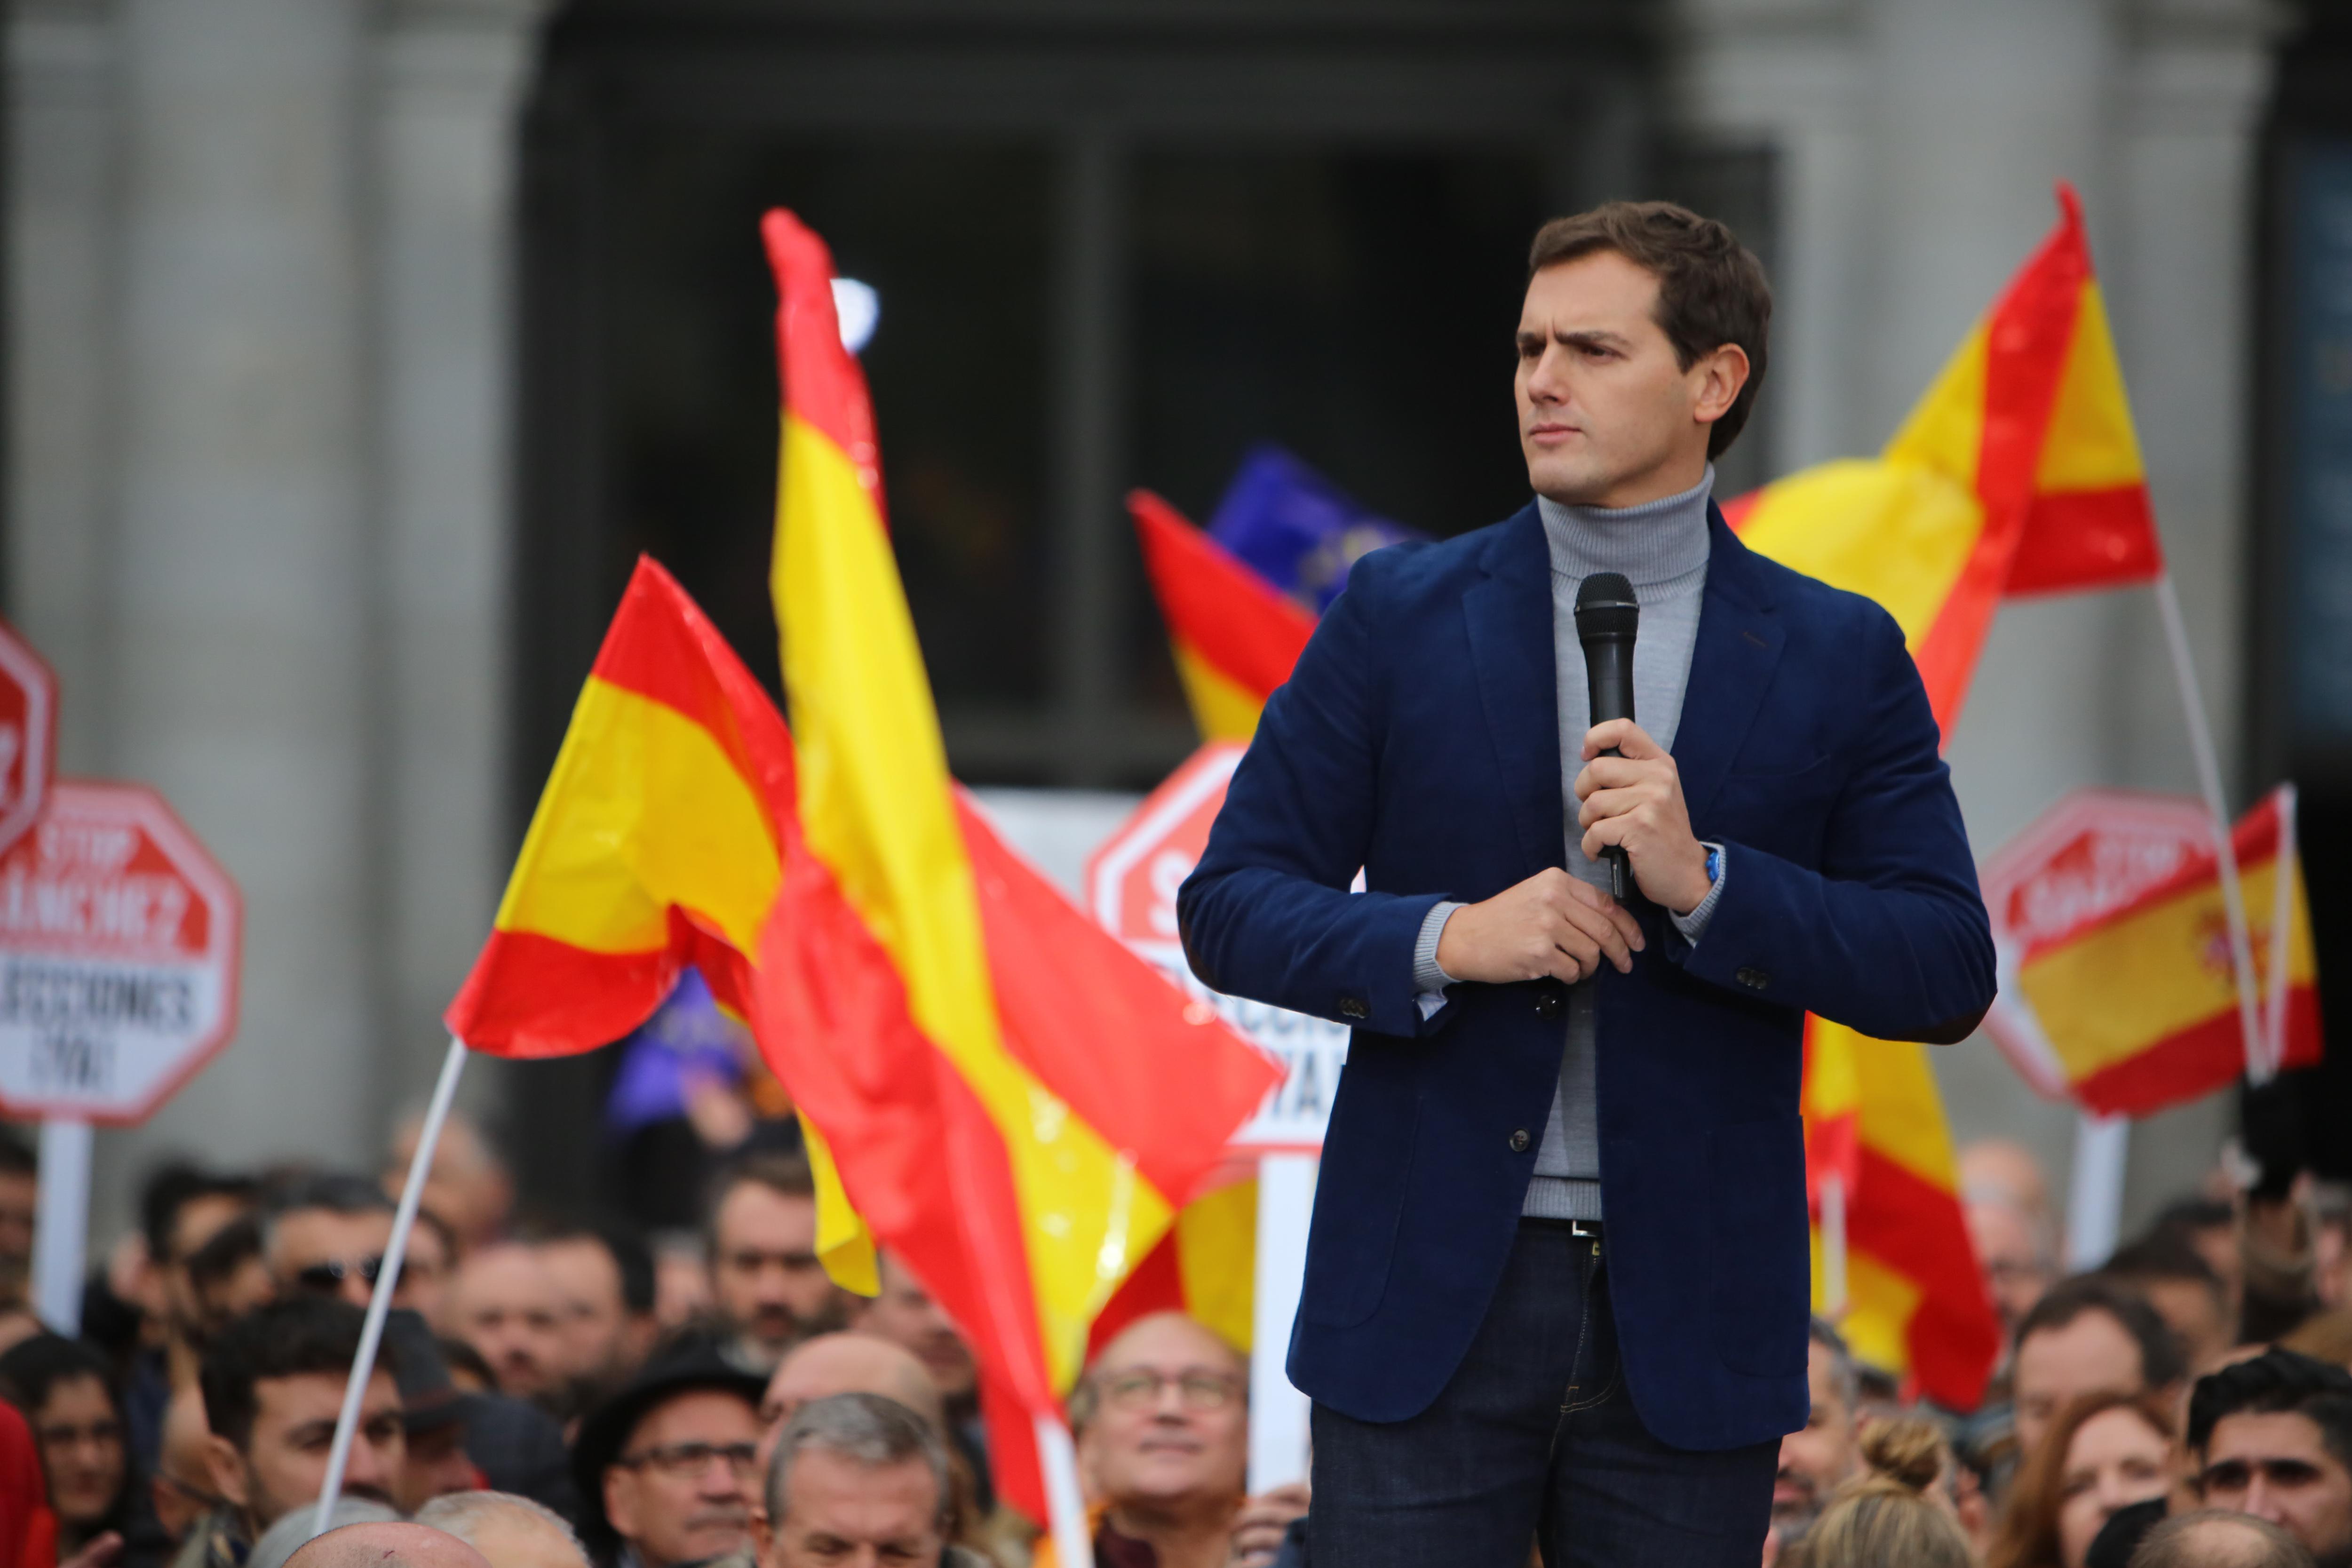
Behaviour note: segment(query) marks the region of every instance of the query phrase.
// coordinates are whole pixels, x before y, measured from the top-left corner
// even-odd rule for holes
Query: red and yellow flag
[[[2130,904],[2078,931],[2029,948],[2021,960],[2017,983],[2079,1101],[2095,1113],[2142,1115],[2226,1086],[2247,1069],[2216,856],[2208,850]],[[2315,957],[2288,787],[2282,786],[2241,819],[2232,834],[2261,989],[2282,1038],[2271,1046],[2282,1068],[2311,1066],[2320,1060],[2322,1042]],[[2287,990],[2277,996],[2276,955],[2284,955]]]
[[[1150,491],[1137,489],[1128,498],[1154,593],[1170,633],[1175,665],[1203,741],[1249,741],[1266,700],[1286,679],[1314,630],[1317,619]]]
[[[1878,601],[1901,626],[1946,736],[1952,731],[1994,610],[2003,595],[2104,587],[2152,579],[2163,567],[2123,382],[2074,191],[2060,185],[2061,221],[1956,353],[1877,459],[1833,462],[1789,477],[1724,509],[1744,542],[1787,565]],[[1973,1409],[2000,1348],[1997,1324],[1977,1272],[1958,1196],[1956,1162],[1925,1047],[1872,1040],[1814,1017],[1808,1020],[1805,1108],[1816,1221],[1816,1303],[1828,1304],[1821,1199],[1825,1181],[1841,1184],[1845,1222],[1843,1326],[1858,1354],[1916,1380],[1926,1393],[1951,1408]]]
[[[753,1026],[772,1065],[825,1142],[849,1205],[822,1216],[821,1251],[846,1250],[859,1219],[919,1277],[973,1342],[1001,1486],[1017,1504],[1043,1517],[1044,1493],[1031,1422],[1054,1412],[1078,1369],[1089,1322],[1221,1157],[1224,1142],[1279,1076],[1272,1064],[1118,945],[1002,846],[950,784],[933,703],[883,519],[875,429],[861,371],[838,339],[825,246],[788,213],[771,212],[762,229],[781,295],[778,326],[785,399],[772,590],[799,755],[799,822],[753,992]]]
[[[740,1012],[748,992],[748,965],[780,882],[782,848],[794,795],[793,745],[772,701],[672,577],[650,558],[640,558],[583,688],[482,952],[445,1016],[449,1030],[473,1048],[506,1057],[543,1058],[592,1050],[630,1033],[666,999],[684,963],[696,964],[722,1005]]]
[[[1940,725],[1950,734],[1998,601],[2006,595],[2081,590],[2151,580],[2163,567],[2123,381],[2074,191],[2060,185],[2061,221],[1956,353],[1878,458],[1831,461],[1784,479],[1725,505],[1726,518],[1749,547],[1801,572],[1877,600],[1902,626]]]

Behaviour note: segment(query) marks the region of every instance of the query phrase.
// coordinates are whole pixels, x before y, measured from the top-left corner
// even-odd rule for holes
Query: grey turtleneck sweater
[[[1583,855],[1573,782],[1583,767],[1582,740],[1591,724],[1586,671],[1572,615],[1578,589],[1585,576],[1609,570],[1623,574],[1633,584],[1642,610],[1633,664],[1636,721],[1664,750],[1673,750],[1696,639],[1708,557],[1707,510],[1714,476],[1712,467],[1690,490],[1629,509],[1608,510],[1538,500],[1550,558],[1566,868],[1578,879],[1606,889],[1608,868]],[[1561,1071],[1522,1211],[1528,1215],[1598,1220],[1602,1217],[1595,1089],[1595,1005],[1591,977],[1570,987]],[[1443,1006],[1443,988],[1453,982],[1436,963],[1435,952],[1445,921],[1459,904],[1441,901],[1424,920],[1415,957],[1416,982],[1425,1014]],[[1705,901],[1686,915],[1672,916],[1686,941],[1699,942],[1728,870],[1718,858],[1718,879]]]

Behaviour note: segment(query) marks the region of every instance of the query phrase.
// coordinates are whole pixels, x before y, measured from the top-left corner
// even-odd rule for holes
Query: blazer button
[[[1529,1132],[1524,1129],[1513,1131],[1508,1142],[1512,1152],[1524,1152],[1529,1146],[1531,1141]]]
[[[1743,966],[1736,972],[1735,977],[1738,983],[1747,987],[1759,991],[1769,986],[1770,978],[1768,972],[1755,966]]]
[[[1557,986],[1546,984],[1539,990],[1535,1005],[1535,1012],[1540,1017],[1548,1020],[1558,1017],[1563,1010],[1563,999]]]

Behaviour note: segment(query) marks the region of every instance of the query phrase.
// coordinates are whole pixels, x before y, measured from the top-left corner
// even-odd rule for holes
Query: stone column
[[[515,114],[543,0],[400,0],[383,8],[373,68],[373,440],[377,660],[372,668],[371,876],[379,924],[375,1005],[384,1030],[372,1080],[383,1116],[427,1091],[444,1046],[438,1018],[488,930],[508,856],[505,788],[509,426],[512,395],[509,235],[517,152]],[[490,1075],[476,1074],[476,1095],[489,1089]]]
[[[241,1034],[229,1049],[141,1131],[112,1142],[115,1170],[167,1146],[239,1164],[296,1155],[347,1160],[371,1127],[366,1064],[376,1037],[367,976],[375,946],[365,822],[369,682],[364,324],[368,255],[360,241],[362,0],[121,0],[117,15],[120,243],[113,360],[116,462],[111,599],[96,696],[68,690],[66,702],[101,728],[104,768],[158,785],[239,881],[247,907]]]

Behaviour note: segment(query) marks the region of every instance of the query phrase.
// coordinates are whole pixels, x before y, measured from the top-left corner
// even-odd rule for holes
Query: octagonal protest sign
[[[2016,980],[2024,955],[2039,944],[2062,940],[2130,904],[2196,858],[2212,853],[2212,817],[2197,799],[2118,789],[2084,788],[2068,794],[1988,860],[1979,871],[1980,890],[1991,920],[2000,992],[1984,1026],[2013,1066],[2040,1093],[2054,1100],[2072,1099],[2067,1075]]]
[[[1181,764],[1090,858],[1084,875],[1087,909],[1098,922],[1241,1034],[1281,1060],[1286,1075],[1231,1142],[1235,1152],[1319,1152],[1350,1032],[1335,1022],[1212,991],[1193,975],[1181,950],[1175,904],[1177,891],[1200,858],[1233,774],[1246,748],[1234,742],[1210,742]]]
[[[242,909],[231,879],[155,791],[131,784],[60,779],[34,828],[0,855],[0,1111],[123,1125],[144,1120],[229,1041],[236,1023]]]
[[[0,622],[0,850],[18,840],[40,815],[53,781],[58,684],[47,665],[5,622]]]

